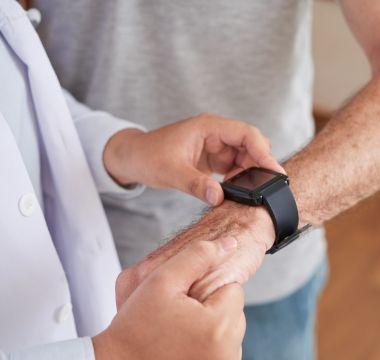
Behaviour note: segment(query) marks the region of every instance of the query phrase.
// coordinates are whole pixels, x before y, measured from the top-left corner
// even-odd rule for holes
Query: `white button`
[[[67,303],[59,308],[57,311],[56,316],[56,321],[59,323],[63,323],[68,320],[70,316],[72,313],[72,305],[71,303]]]
[[[35,28],[40,24],[41,20],[41,13],[38,9],[34,8],[32,8],[27,11],[27,15],[32,24]]]
[[[25,194],[20,198],[19,203],[19,209],[22,215],[28,217],[34,214],[37,208],[37,200],[34,194],[32,193],[27,193],[29,194]]]

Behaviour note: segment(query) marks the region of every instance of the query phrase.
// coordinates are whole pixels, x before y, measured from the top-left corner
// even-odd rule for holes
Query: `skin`
[[[151,273],[126,301],[119,304],[118,313],[108,328],[93,339],[94,349],[97,360],[112,360],[127,359],[142,360],[201,359],[236,360],[241,358],[241,345],[245,331],[244,300],[242,287],[235,283],[221,288],[215,292],[206,300],[202,302],[195,300],[188,295],[189,290],[195,280],[201,278],[213,266],[217,266],[234,254],[237,243],[233,238],[225,238],[214,242],[198,242],[191,245]],[[119,277],[116,288],[117,293],[122,292],[124,277]]]
[[[380,186],[380,34],[378,30],[380,19],[380,2],[368,0],[361,1],[351,0],[340,1],[342,8],[350,26],[365,52],[372,67],[373,76],[369,83],[352,98],[330,121],[311,143],[282,165],[291,179],[290,184],[298,206],[300,218],[300,225],[307,223],[319,225],[378,191]],[[202,240],[214,240],[221,236],[231,236],[238,240],[238,249],[235,255],[226,262],[212,269],[205,277],[194,284],[190,290],[192,297],[202,300],[206,298],[217,288],[233,281],[242,283],[255,273],[265,256],[265,251],[272,246],[274,239],[274,229],[268,213],[262,208],[251,208],[226,201],[222,205],[210,211],[196,224],[182,233],[123,274],[126,280],[118,301],[123,302],[146,277],[154,269],[182,249],[186,244]],[[249,158],[241,162],[242,169],[250,166]]]
[[[223,200],[223,192],[219,182],[209,176],[213,173],[228,175],[240,168],[245,163],[273,169],[279,171],[284,171],[270,153],[270,144],[268,139],[256,128],[242,122],[207,113],[189,119],[183,120],[146,133],[141,131],[128,129],[119,132],[110,139],[104,151],[104,164],[109,173],[121,184],[141,183],[156,188],[172,188],[180,190],[196,197],[212,205],[219,205]]]

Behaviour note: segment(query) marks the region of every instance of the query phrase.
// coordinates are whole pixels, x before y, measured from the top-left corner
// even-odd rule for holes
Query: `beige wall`
[[[320,1],[315,1],[314,11],[313,38],[313,46],[315,66],[315,74],[314,101],[316,109],[322,111],[331,111],[340,106],[342,102],[350,96],[361,86],[366,82],[370,75],[369,67],[362,50],[354,39],[347,26],[338,6],[334,2]]]

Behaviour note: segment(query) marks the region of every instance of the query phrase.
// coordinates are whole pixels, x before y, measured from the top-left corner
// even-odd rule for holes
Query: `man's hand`
[[[121,131],[113,136],[107,144],[104,154],[104,161],[106,169],[121,184],[141,183],[156,188],[174,188],[190,194],[214,206],[220,204],[224,198],[222,189],[219,183],[209,175],[214,173],[225,174],[232,174],[242,168],[253,166],[265,167],[277,171],[283,172],[282,168],[270,154],[270,144],[268,139],[262,135],[258,129],[242,122],[210,114],[202,114],[196,117],[178,122],[146,133],[138,130],[129,129]]]
[[[238,248],[235,254],[226,262],[211,267],[207,273],[193,285],[190,291],[190,296],[202,301],[218,288],[226,284],[236,282],[242,284],[258,270],[267,250],[273,245],[275,236],[273,223],[267,211],[262,207],[256,208],[225,201],[222,205],[210,211],[200,221],[148,256],[123,275],[129,279],[124,281],[117,297],[117,303],[120,307],[140,284],[155,269],[177,253],[189,243],[196,243],[202,240],[214,241],[219,238],[226,236],[235,238],[238,244]]]
[[[244,301],[242,288],[236,284],[225,286],[215,292],[203,302],[199,302],[188,296],[189,289],[196,280],[202,278],[210,269],[219,265],[232,256],[236,249],[236,241],[232,237],[213,242],[198,242],[189,246],[150,274],[129,298],[119,307],[118,312],[108,329],[93,339],[96,360],[115,360],[124,359],[145,360],[209,359],[228,360],[241,359],[241,345],[245,330],[245,320],[243,311]],[[120,293],[125,286],[124,282],[129,280],[123,272],[118,280],[116,292]]]

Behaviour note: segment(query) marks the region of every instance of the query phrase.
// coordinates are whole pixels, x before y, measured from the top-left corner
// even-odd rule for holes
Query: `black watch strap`
[[[275,183],[262,191],[263,203],[266,207],[272,219],[276,233],[275,241],[273,247],[266,252],[272,254],[276,252],[296,239],[299,235],[301,231],[297,231],[299,219],[296,203],[287,181],[283,180]]]

